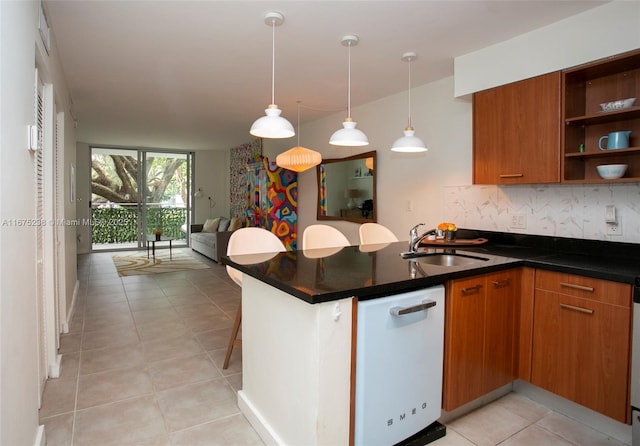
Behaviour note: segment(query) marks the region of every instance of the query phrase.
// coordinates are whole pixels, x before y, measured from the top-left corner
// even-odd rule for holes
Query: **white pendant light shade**
[[[288,120],[281,116],[281,111],[275,103],[275,27],[281,25],[284,20],[284,16],[278,12],[268,12],[265,16],[265,24],[272,26],[272,75],[271,98],[271,103],[265,111],[266,116],[257,119],[251,127],[250,134],[257,137],[266,138],[288,138],[294,136],[295,132],[293,126]]]
[[[423,152],[428,150],[425,145],[423,141],[419,138],[415,136],[415,131],[412,129],[405,129],[403,137],[397,139],[394,143],[391,149],[392,151],[401,152]]]
[[[319,152],[300,146],[296,146],[276,156],[276,164],[279,166],[293,171],[300,172],[307,170],[321,163],[322,159],[321,155]]]
[[[281,116],[281,111],[275,104],[271,104],[265,111],[266,116],[261,117],[256,120],[251,127],[250,134],[257,137],[268,138],[288,138],[294,136],[295,132],[291,123],[286,119]]]
[[[412,52],[407,52],[402,55],[402,60],[409,63],[409,73],[408,96],[409,111],[408,116],[408,124],[404,131],[404,136],[397,139],[390,150],[397,152],[408,152],[410,153],[423,152],[428,150],[422,140],[415,136],[415,132],[411,124],[411,61],[416,59],[417,57],[416,53]]]
[[[343,36],[341,44],[348,47],[349,60],[348,65],[348,112],[347,117],[343,123],[343,128],[338,130],[332,134],[329,142],[331,145],[344,146],[365,146],[369,144],[368,138],[363,132],[356,128],[357,122],[353,121],[351,114],[351,95],[350,91],[351,79],[351,47],[356,45],[359,41],[358,36],[352,35]]]
[[[346,146],[365,146],[369,144],[367,136],[360,130],[356,128],[357,123],[347,118],[343,123],[343,128],[338,130],[332,134],[329,143],[333,145]]]

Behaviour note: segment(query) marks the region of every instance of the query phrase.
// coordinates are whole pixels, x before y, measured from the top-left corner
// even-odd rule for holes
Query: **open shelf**
[[[562,131],[562,183],[619,183],[640,181],[640,49],[563,71],[563,120],[565,124]],[[604,136],[616,131],[630,131],[630,148],[599,150],[599,141]],[[619,179],[601,179],[597,173],[596,166],[601,164],[627,164],[628,168],[624,177]],[[600,104],[629,98],[637,98],[633,107],[605,112],[601,110]],[[584,152],[578,151],[582,145]]]

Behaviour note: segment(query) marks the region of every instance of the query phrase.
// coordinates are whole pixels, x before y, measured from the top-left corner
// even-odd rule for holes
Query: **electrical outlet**
[[[520,213],[516,214],[511,214],[511,220],[510,227],[516,229],[526,229],[526,216],[523,214]]]
[[[617,236],[621,236],[622,234],[622,226],[620,222],[616,223],[618,224],[607,224],[606,227],[606,235]]]

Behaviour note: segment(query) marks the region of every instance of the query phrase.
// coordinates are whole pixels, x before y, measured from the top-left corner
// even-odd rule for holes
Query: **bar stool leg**
[[[237,339],[238,334],[242,316],[242,306],[240,301],[236,315],[234,323],[229,341],[223,366],[223,369],[227,369],[229,362],[234,346],[241,347],[242,343],[241,339]]]

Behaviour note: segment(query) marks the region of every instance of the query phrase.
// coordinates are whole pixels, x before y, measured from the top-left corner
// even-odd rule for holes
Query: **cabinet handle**
[[[524,175],[520,173],[521,174],[500,174],[499,177],[502,178],[519,178],[524,176]]]
[[[573,310],[590,315],[594,313],[594,310],[585,308],[583,308],[567,304],[560,303],[560,307],[566,309]]]
[[[496,287],[502,287],[506,286],[510,284],[510,278],[506,278],[506,279],[496,281],[492,281],[493,285]]]
[[[461,289],[461,290],[463,294],[466,293],[477,292],[481,289],[483,285],[479,284],[472,287],[466,287]]]
[[[596,290],[592,287],[590,287],[573,284],[570,283],[560,282],[560,285],[564,287],[590,292],[594,292]]]

